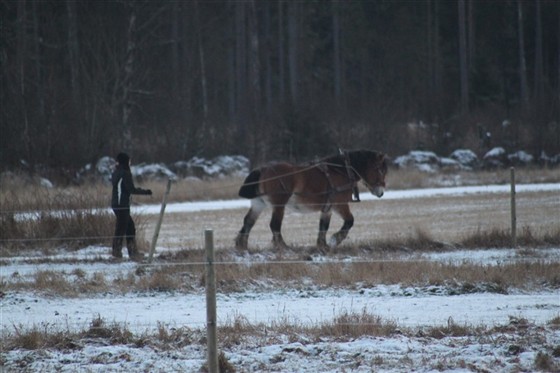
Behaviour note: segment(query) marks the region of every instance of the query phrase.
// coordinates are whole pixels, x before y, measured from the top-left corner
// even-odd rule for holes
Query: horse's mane
[[[353,168],[359,173],[363,173],[370,163],[370,162],[380,160],[383,155],[382,153],[375,151],[368,150],[362,149],[357,150],[353,150],[345,151],[341,154],[340,153],[335,155],[324,158],[318,162],[323,163],[328,166],[326,167],[335,168],[346,167],[346,156],[348,157],[348,161],[349,165]],[[382,167],[386,166],[385,161],[383,161]]]
[[[375,151],[362,149],[356,150],[346,150],[341,153],[317,159],[299,163],[299,166],[303,166],[307,167],[310,166],[321,165],[338,172],[340,168],[344,168],[348,165],[359,173],[363,173],[370,163],[372,161],[376,161],[383,157],[383,153]],[[273,167],[282,163],[290,163],[285,161],[271,161],[262,166]],[[385,159],[383,159],[382,167],[387,167]]]

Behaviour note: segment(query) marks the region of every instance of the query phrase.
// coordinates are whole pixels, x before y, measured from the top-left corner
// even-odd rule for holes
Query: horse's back
[[[241,198],[253,199],[265,195],[270,196],[289,195],[293,192],[294,178],[294,165],[287,162],[275,162],[253,170],[249,174],[246,178],[238,193]]]

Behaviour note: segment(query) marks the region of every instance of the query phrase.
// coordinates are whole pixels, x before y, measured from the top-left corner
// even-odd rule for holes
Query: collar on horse
[[[351,169],[350,161],[349,159],[348,152],[344,151],[343,150],[339,148],[339,153],[343,156],[344,160],[345,168],[352,187],[353,195],[352,202],[360,202],[358,186],[357,185],[357,181],[355,175],[355,174]]]
[[[360,202],[358,186],[357,185],[358,179],[357,181],[356,173],[350,162],[348,152],[343,151],[339,148],[339,152],[343,159],[344,163],[344,168],[348,177],[353,194],[351,202]],[[331,194],[343,191],[348,190],[348,186],[338,187],[334,186],[331,180],[328,164],[323,163],[319,163],[318,168],[324,173],[329,184],[329,201]],[[323,211],[328,211],[331,207],[330,203],[327,203],[323,209]]]

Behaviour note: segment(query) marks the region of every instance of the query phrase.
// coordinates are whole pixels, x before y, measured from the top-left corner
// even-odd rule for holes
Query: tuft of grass
[[[235,373],[236,371],[235,367],[231,364],[227,358],[227,357],[223,351],[220,351],[219,355],[218,356],[218,362],[219,372],[224,373]]]
[[[560,315],[556,316],[550,320],[549,320],[548,324],[555,329],[560,329]]]
[[[558,366],[555,362],[553,358],[547,353],[545,352],[539,351],[536,356],[535,358],[534,365],[537,370],[545,372],[553,372],[558,371]]]
[[[179,279],[174,277],[164,269],[156,271],[149,276],[142,278],[139,282],[139,286],[145,290],[161,292],[170,292],[180,288],[181,284],[179,283]]]
[[[133,342],[134,336],[132,332],[127,328],[126,324],[120,325],[117,322],[112,325],[107,325],[105,321],[98,315],[90,324],[89,329],[81,333],[81,338],[99,338],[109,340],[112,345],[128,344]]]
[[[441,339],[447,337],[461,337],[475,335],[479,335],[481,331],[481,328],[476,328],[472,326],[466,325],[459,325],[450,317],[446,326],[436,326],[429,328],[427,335],[436,339]]]
[[[333,322],[325,323],[320,326],[317,332],[319,335],[323,335],[335,337],[358,338],[364,336],[389,336],[394,335],[398,331],[396,322],[383,320],[380,316],[371,314],[364,308],[361,313],[351,312],[346,311],[335,318]]]
[[[34,280],[33,288],[37,291],[50,294],[56,294],[61,295],[74,293],[76,289],[68,282],[63,273],[49,270],[35,272]]]

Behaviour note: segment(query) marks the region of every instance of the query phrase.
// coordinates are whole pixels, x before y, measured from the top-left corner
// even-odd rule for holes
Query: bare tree
[[[469,82],[468,73],[469,69],[468,66],[467,43],[467,28],[465,12],[465,0],[458,0],[459,40],[459,57],[460,79],[460,91],[461,113],[468,113],[469,109]]]
[[[297,105],[299,97],[299,67],[298,63],[299,51],[299,17],[301,4],[298,2],[288,2],[288,59],[289,79],[289,83],[291,102],[293,105]]]
[[[79,76],[79,61],[80,57],[77,26],[76,1],[72,0],[67,0],[66,3],[68,22],[68,46],[70,70],[70,77],[72,96],[75,101],[75,103],[80,95]]]
[[[341,101],[341,59],[340,36],[340,24],[339,5],[339,1],[333,0],[332,3],[332,25],[333,31],[332,35],[333,39],[333,65],[334,87],[334,92],[335,104],[337,111],[340,107]]]
[[[136,27],[137,17],[135,5],[132,3],[126,3],[127,13],[126,51],[125,60],[123,71],[123,76],[121,100],[120,104],[122,112],[121,126],[121,148],[126,151],[132,150],[132,125],[130,120],[133,104],[132,99],[133,81],[135,72],[137,53]]]
[[[281,0],[278,0],[278,40],[277,44],[278,48],[278,72],[279,90],[279,94],[280,102],[283,103],[285,99],[286,95],[285,82],[286,77],[285,70],[285,50],[284,46],[285,42],[284,33],[284,11],[285,1]]]
[[[527,108],[526,107],[529,101],[528,87],[527,78],[527,70],[525,54],[524,31],[523,11],[522,0],[517,0],[518,26],[518,41],[519,71],[520,93],[521,100],[523,108]]]

